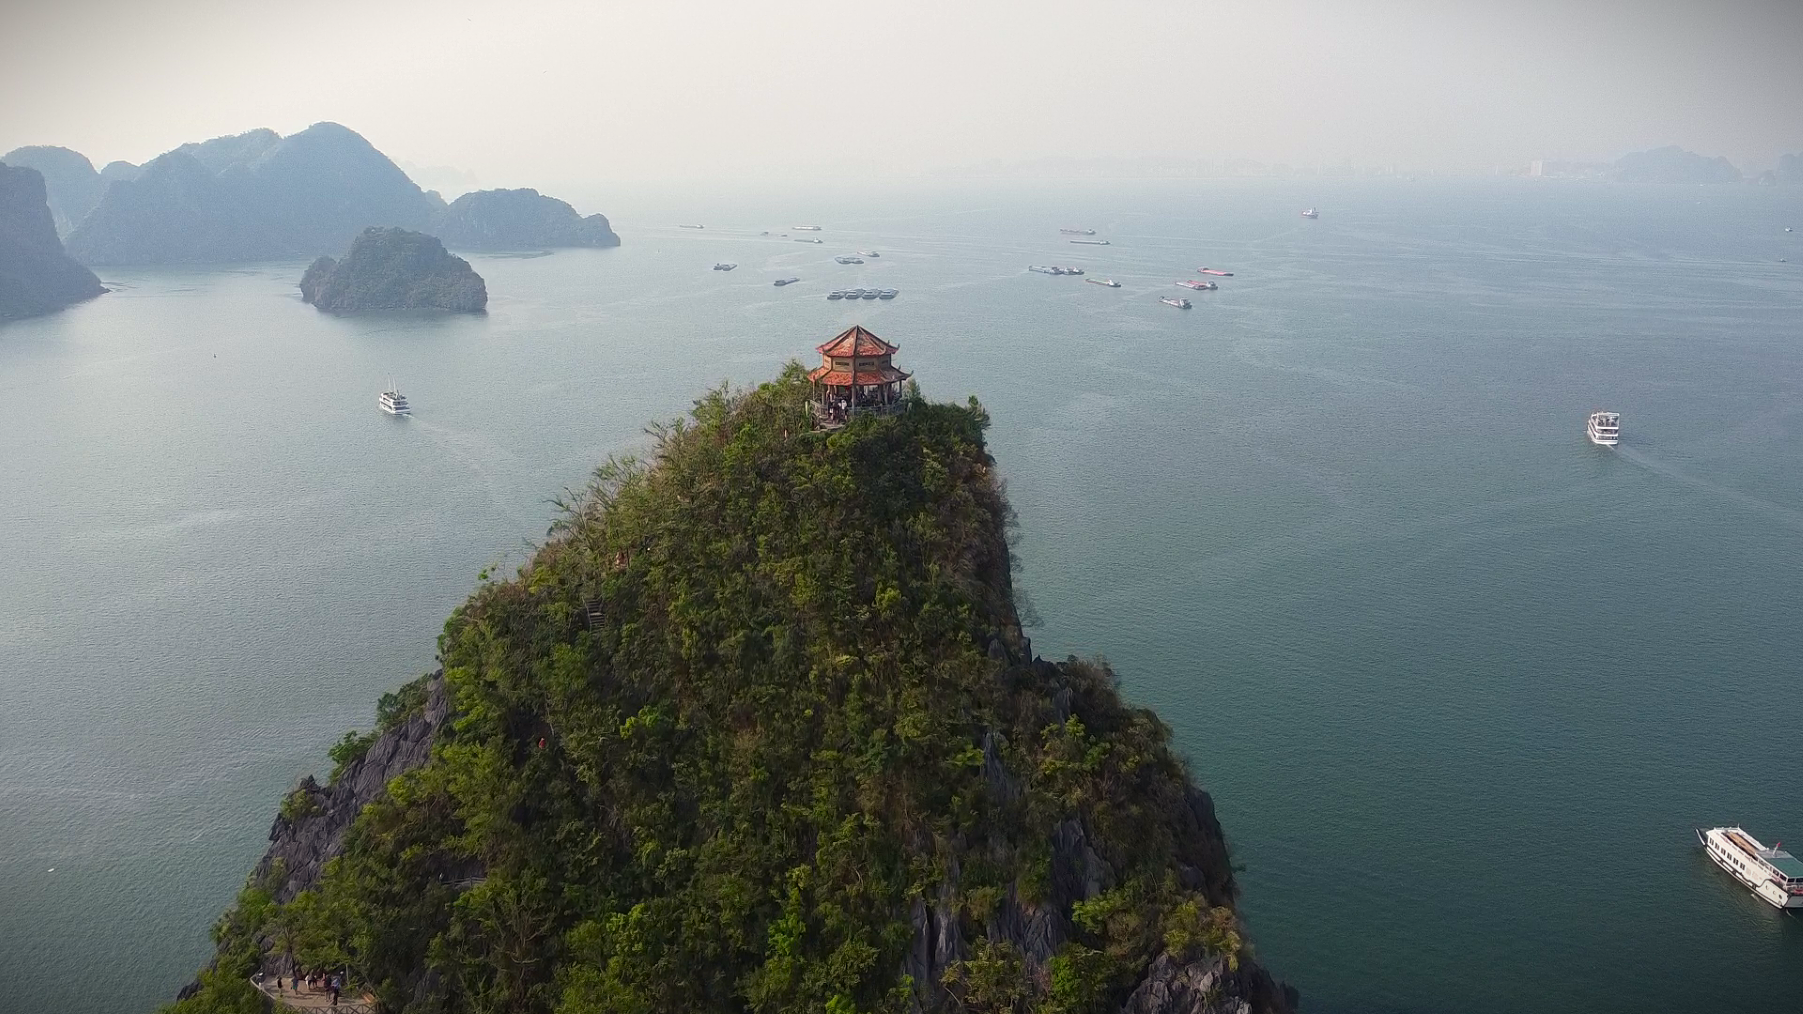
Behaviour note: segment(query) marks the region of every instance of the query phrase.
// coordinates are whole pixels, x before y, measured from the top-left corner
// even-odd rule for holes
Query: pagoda
[[[865,413],[890,414],[903,407],[902,386],[912,375],[895,367],[890,359],[898,349],[861,326],[855,326],[817,347],[823,362],[807,375],[814,386],[813,408],[818,424],[828,429],[844,425],[852,415]]]

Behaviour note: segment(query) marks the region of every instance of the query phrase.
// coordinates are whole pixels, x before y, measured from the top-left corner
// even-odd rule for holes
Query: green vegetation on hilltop
[[[222,963],[179,1014],[250,1009],[232,984],[256,966],[241,940],[256,938],[312,967],[344,965],[390,1010],[645,1014],[684,1011],[900,1011],[955,1002],[968,1010],[1070,1014],[1117,1009],[1159,954],[1239,968],[1242,954],[1220,834],[1155,714],[1123,705],[1105,666],[1025,661],[1010,592],[1005,501],[985,447],[983,409],[912,401],[899,417],[864,417],[831,434],[812,430],[806,376],[797,365],[751,393],[714,392],[696,403],[691,419],[659,428],[650,461],[610,461],[571,502],[545,545],[513,580],[484,584],[447,622],[440,650],[458,718],[425,766],[392,781],[386,798],[365,808],[319,885],[278,906],[273,888],[254,887],[222,924]],[[384,706],[390,718],[425,698],[419,689]]]

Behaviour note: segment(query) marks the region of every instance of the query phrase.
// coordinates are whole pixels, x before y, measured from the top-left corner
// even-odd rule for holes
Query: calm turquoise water
[[[0,327],[0,1010],[24,1014],[141,1011],[170,996],[209,952],[206,930],[260,852],[278,797],[346,727],[368,724],[376,695],[432,665],[436,630],[485,565],[520,562],[551,519],[549,498],[717,381],[754,382],[854,321],[893,341],[932,397],[979,396],[994,414],[993,443],[1022,522],[1022,580],[1041,616],[1038,651],[1106,655],[1132,698],[1161,710],[1215,798],[1244,870],[1244,906],[1261,956],[1320,1012],[1795,1010],[1803,923],[1759,904],[1700,857],[1690,828],[1725,821],[1803,843],[1797,659],[1803,655],[1803,235],[1803,194],[1756,190],[1422,182],[893,187],[883,191],[605,199],[627,246],[537,258],[472,257],[494,297],[487,317],[330,319],[297,302],[298,264],[212,272],[108,272],[120,291],[58,316]],[[1187,313],[1156,302],[1203,263],[1237,272]],[[1583,441],[1583,415],[1600,406],[1624,413],[1624,446],[1611,453]],[[1078,263],[1124,283],[1118,290],[1024,272],[1039,262]],[[378,415],[374,396],[392,376],[417,407],[407,423]],[[849,306],[820,297],[843,285],[897,286],[900,299]],[[822,247],[755,235],[804,221],[824,225]],[[1114,247],[1069,246],[1056,228],[1094,226]],[[859,268],[833,265],[832,255],[875,246],[884,256]]]

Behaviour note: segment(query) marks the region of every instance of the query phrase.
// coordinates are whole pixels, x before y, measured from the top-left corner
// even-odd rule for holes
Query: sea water
[[[1691,828],[1739,822],[1767,840],[1803,835],[1797,664],[1803,649],[1803,242],[1803,195],[1792,190],[1401,180],[981,182],[623,196],[608,204],[625,246],[536,257],[470,256],[492,293],[487,315],[326,316],[297,300],[298,263],[213,270],[104,270],[114,292],[62,314],[0,326],[0,1010],[68,1014],[145,1010],[168,998],[210,954],[207,930],[261,852],[280,797],[348,727],[368,728],[377,695],[434,666],[435,633],[485,568],[517,566],[555,516],[551,500],[606,457],[645,449],[645,421],[675,416],[712,384],[752,384],[854,322],[894,342],[928,396],[987,405],[993,449],[1020,517],[1018,581],[1035,606],[1037,652],[1106,656],[1131,700],[1158,710],[1217,804],[1239,865],[1243,911],[1260,958],[1322,1012],[1770,1011],[1791,1008],[1803,963],[1803,923],[1756,900],[1702,857]],[[1587,444],[1583,419],[1599,407],[1623,413],[1620,448]],[[1028,263],[1076,264],[1122,288],[1026,272]],[[415,406],[409,421],[382,416],[374,401],[392,379]],[[1175,288],[1202,265],[1235,272],[1213,293]],[[897,287],[895,301],[825,301],[827,290]],[[1094,228],[1109,247],[1071,245],[1060,227]],[[797,222],[822,225],[819,247],[781,235]],[[862,248],[882,255],[848,267],[831,259]]]

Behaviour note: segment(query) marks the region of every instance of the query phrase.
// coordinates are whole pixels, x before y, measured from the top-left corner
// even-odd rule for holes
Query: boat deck
[[[1773,849],[1766,849],[1742,833],[1732,830],[1724,830],[1723,837],[1751,858],[1772,868],[1785,878],[1791,880],[1803,880],[1803,860],[1799,860],[1789,853]]]

